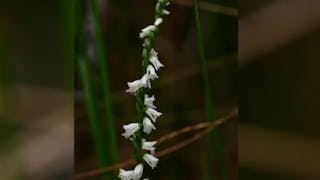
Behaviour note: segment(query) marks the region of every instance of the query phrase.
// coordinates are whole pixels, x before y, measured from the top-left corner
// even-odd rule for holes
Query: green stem
[[[212,100],[211,88],[206,64],[204,48],[203,49],[202,35],[200,25],[198,6],[198,0],[194,0],[194,6],[195,16],[196,28],[198,39],[198,45],[201,65],[202,73],[203,73],[204,89],[205,110],[206,118],[209,121],[214,121],[215,119],[215,115],[214,106]],[[213,151],[216,150],[218,159],[221,165],[221,176],[223,180],[227,180],[228,179],[226,167],[223,157],[222,148],[220,140],[219,135],[215,130],[208,138],[208,148],[207,155],[209,160],[205,161],[207,162],[206,173],[205,177],[209,179],[214,179],[213,168]],[[214,144],[211,143],[214,142]]]
[[[111,165],[107,155],[108,149],[105,142],[105,136],[102,122],[100,118],[97,102],[97,97],[96,97],[90,71],[89,61],[87,53],[87,43],[85,29],[84,15],[83,6],[79,3],[82,1],[76,0],[75,3],[75,15],[76,35],[75,35],[77,42],[75,48],[77,67],[84,95],[85,95],[85,103],[88,114],[90,127],[96,152],[101,164],[105,166]]]
[[[109,80],[108,63],[107,65],[105,50],[103,34],[101,23],[101,17],[98,0],[91,0],[92,4],[92,8],[94,17],[95,31],[95,36],[97,51],[98,58],[101,78],[102,89],[104,102],[105,111],[107,120],[108,130],[109,147],[111,155],[111,159],[114,164],[119,162],[119,150],[117,140],[117,135],[113,112],[112,97]]]

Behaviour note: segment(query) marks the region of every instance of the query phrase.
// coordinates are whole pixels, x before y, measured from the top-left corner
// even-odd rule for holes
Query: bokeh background
[[[239,56],[240,78],[239,104],[240,108],[240,121],[238,125],[239,151],[239,179],[279,179],[283,180],[300,179],[320,179],[320,172],[319,111],[319,94],[320,86],[319,82],[320,72],[319,54],[320,22],[320,1],[315,0],[305,1],[295,0],[285,1],[275,1],[265,0],[261,1],[247,0],[240,0],[239,6],[240,10],[239,25]]]
[[[282,1],[268,0],[257,1],[253,0],[204,0],[199,3],[201,24],[205,49],[217,118],[224,116],[239,105],[240,117],[239,122],[231,121],[219,128],[223,150],[227,164],[229,176],[233,179],[289,179],[320,179],[320,168],[319,118],[318,111],[320,86],[318,80],[320,76],[319,51],[320,29],[320,1],[316,0],[303,1],[299,0]],[[101,167],[94,150],[82,91],[74,64],[74,33],[73,4],[72,0],[48,1],[31,0],[27,1],[4,1],[0,1],[0,175],[0,179],[73,179],[73,174]],[[183,127],[205,121],[204,115],[203,86],[197,42],[192,0],[174,0],[169,7],[171,15],[165,18],[155,45],[165,66],[159,73],[160,77],[153,84],[157,100],[158,109],[164,113],[157,125],[157,131],[149,137],[153,139],[167,133]],[[121,137],[122,125],[132,121],[136,114],[133,96],[124,92],[126,88],[126,83],[139,77],[142,46],[138,34],[141,29],[152,22],[155,1],[142,0],[138,1],[101,0],[101,6],[105,49],[107,56],[112,97],[122,161],[132,156],[131,143]],[[162,158],[155,172],[147,170],[147,176],[153,179],[201,179],[204,160],[200,157],[208,147],[204,139]],[[98,69],[93,46],[89,51],[92,60],[90,63],[99,101],[99,110],[103,111],[99,76],[94,69]],[[88,15],[87,33],[92,36],[92,26]],[[88,179],[100,178],[96,176]]]
[[[54,1],[40,1],[36,0],[20,1],[5,1],[0,1],[0,179],[6,180],[35,179],[72,179],[73,175],[74,143],[73,92],[73,47],[72,2],[68,0]]]

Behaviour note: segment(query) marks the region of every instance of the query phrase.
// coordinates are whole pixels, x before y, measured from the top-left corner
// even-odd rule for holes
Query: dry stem
[[[213,122],[206,122],[200,123],[190,126],[188,126],[179,130],[175,131],[161,137],[157,140],[157,145],[158,145],[166,141],[174,138],[180,135],[205,128],[206,129],[202,131],[183,141],[175,145],[169,147],[156,153],[155,154],[156,157],[161,157],[176,151],[192,143],[201,138],[210,132],[214,129],[232,119],[238,116],[238,110],[236,109],[229,114],[225,117],[220,119]],[[136,159],[132,158],[120,163],[112,166],[104,167],[80,173],[75,175],[75,179],[81,179],[101,174],[102,173],[115,170],[129,166],[135,164],[135,160]]]

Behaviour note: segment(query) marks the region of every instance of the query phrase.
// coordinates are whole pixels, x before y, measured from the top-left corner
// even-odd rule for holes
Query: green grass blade
[[[84,17],[83,6],[81,5],[79,0],[75,0],[75,36],[76,42],[75,51],[75,55],[80,81],[82,85],[83,92],[85,96],[85,103],[89,119],[90,128],[96,152],[101,164],[104,166],[107,166],[113,164],[109,160],[107,155],[108,149],[106,145],[106,138],[104,133],[103,124],[101,120],[97,103],[97,98],[95,93],[91,75],[88,57],[87,52],[87,45],[86,38]]]
[[[110,89],[108,66],[106,58],[104,42],[103,33],[101,23],[101,17],[98,0],[92,0],[92,8],[94,17],[95,31],[96,42],[97,52],[99,64],[101,78],[101,82],[103,94],[104,104],[107,121],[108,131],[109,148],[110,152],[111,158],[112,163],[118,163],[119,161],[119,150],[117,140],[117,134],[116,129],[113,112],[112,99],[112,95]]]
[[[198,7],[198,0],[194,0],[194,5],[195,17],[196,27],[198,42],[199,56],[200,54],[201,69],[203,74],[204,88],[205,107],[206,119],[209,121],[214,121],[215,119],[215,115],[214,106],[212,100],[211,88],[207,68],[205,57],[205,52],[203,47],[202,36],[200,25],[200,21]],[[221,168],[221,177],[223,180],[227,180],[228,178],[226,167],[223,156],[221,143],[220,140],[219,135],[217,131],[213,131],[207,139],[208,141],[208,147],[206,165],[204,172],[205,172],[205,176],[204,174],[205,179],[210,179],[210,180],[214,179],[213,168],[214,170],[213,163],[213,152],[216,152]]]
[[[80,57],[77,59],[78,69],[81,81],[83,87],[83,91],[85,95],[86,102],[86,106],[88,113],[91,130],[98,155],[103,165],[110,165],[110,162],[108,162],[107,153],[106,141],[105,140],[104,132],[101,120],[99,116],[99,114],[97,104],[97,99],[94,93],[94,92],[90,76],[90,72],[88,67],[88,63],[86,57]]]

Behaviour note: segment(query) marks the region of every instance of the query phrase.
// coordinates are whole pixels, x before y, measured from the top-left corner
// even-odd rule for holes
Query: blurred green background
[[[0,8],[0,131],[0,179],[73,179],[73,145],[74,141],[73,110],[73,46],[72,1],[67,0],[55,1],[45,1],[32,0],[28,1],[0,1]]]
[[[318,48],[320,20],[319,1],[293,1],[215,0],[199,2],[203,39],[217,118],[222,117],[238,106],[239,96],[240,122],[231,121],[219,128],[223,151],[230,179],[320,179],[318,114],[320,86],[317,79],[320,75]],[[84,104],[85,100],[74,63],[75,25],[73,1],[0,1],[0,141],[0,179],[73,179],[73,174],[101,167],[94,149],[87,113]],[[153,82],[153,89],[156,96],[158,109],[165,114],[158,120],[157,131],[148,137],[152,139],[186,126],[205,121],[203,86],[192,2],[191,0],[174,0],[168,9],[172,13],[165,18],[155,44],[165,68],[161,69],[159,73],[160,78]],[[153,21],[154,5],[156,1],[111,1],[104,0],[99,3],[102,14],[103,40],[105,44],[113,106],[121,161],[131,157],[133,153],[130,142],[121,137],[122,125],[131,122],[136,117],[135,100],[132,95],[125,93],[126,83],[139,77],[141,58],[142,42],[138,35],[141,29]],[[161,158],[159,165],[154,171],[147,169],[146,176],[152,179],[202,179],[204,162],[202,155],[208,147],[204,139],[167,156]],[[96,56],[92,15],[85,13],[86,33],[88,42],[91,72],[98,100],[99,112],[104,112],[104,107],[98,61]],[[106,118],[102,116],[103,130],[107,134]],[[88,3],[82,0],[86,13],[89,8]],[[220,170],[219,165],[215,164],[215,172]],[[171,143],[176,143],[182,139],[177,139]],[[239,18],[236,13],[239,5]],[[163,149],[171,144],[159,147]],[[217,162],[215,156],[213,162]]]
[[[238,125],[239,151],[239,179],[320,179],[320,158],[319,153],[320,149],[319,116],[318,109],[320,104],[319,94],[320,86],[319,81],[320,73],[319,52],[320,24],[319,1],[275,1],[265,0],[261,1],[247,0],[240,0],[239,32],[239,47],[240,89],[239,93],[240,121]]]

